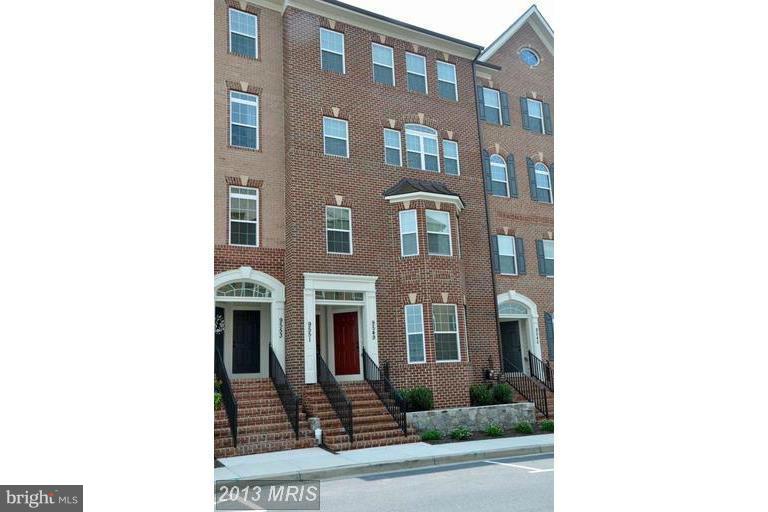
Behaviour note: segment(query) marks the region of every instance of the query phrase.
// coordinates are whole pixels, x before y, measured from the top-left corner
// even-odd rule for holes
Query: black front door
[[[518,321],[501,322],[502,351],[504,359],[504,372],[522,372],[523,368],[521,346],[519,325]]]
[[[250,310],[233,310],[233,373],[260,373],[260,311]]]

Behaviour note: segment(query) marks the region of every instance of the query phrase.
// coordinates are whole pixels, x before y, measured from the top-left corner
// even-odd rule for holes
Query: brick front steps
[[[233,389],[238,405],[238,446],[234,447],[227,416],[224,408],[215,411],[214,428],[214,453],[216,458],[245,455],[298,448],[315,447],[314,437],[303,413],[300,414],[299,430],[299,438],[297,439],[273,384],[270,379],[240,379],[233,381]]]
[[[317,416],[320,420],[324,442],[329,449],[336,451],[416,442],[420,441],[420,437],[410,428],[409,435],[405,435],[374,391],[366,381],[341,384],[352,404],[354,441],[350,443],[348,434],[342,425],[321,387],[316,384],[303,386],[302,393],[305,408],[309,416]]]

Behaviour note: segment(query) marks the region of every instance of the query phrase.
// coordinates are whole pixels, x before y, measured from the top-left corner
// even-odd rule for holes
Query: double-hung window
[[[321,54],[321,69],[334,72],[341,74],[345,74],[345,42],[343,33],[330,30],[324,28],[320,28]]]
[[[534,167],[535,171],[535,177],[536,195],[537,201],[549,203],[552,203],[552,192],[550,172],[547,166],[543,163],[537,162]]]
[[[498,235],[499,269],[499,273],[510,275],[517,275],[517,262],[515,238],[512,236]]]
[[[231,186],[229,189],[230,245],[254,246],[258,246],[259,242],[258,230],[259,212],[259,190],[254,188],[240,187]]]
[[[445,173],[449,175],[460,175],[460,170],[459,161],[458,144],[454,141],[443,139],[443,150]]]
[[[425,363],[424,331],[423,322],[423,308],[421,304],[409,304],[405,306],[406,331],[408,355],[408,363]]]
[[[414,209],[399,211],[400,236],[401,242],[401,255],[402,257],[419,255],[418,229],[417,222],[417,213]]]
[[[327,117],[323,117],[324,154],[349,158],[348,141],[348,124],[346,120]]]
[[[454,64],[446,63],[448,62],[437,61],[438,94],[443,98],[454,101],[458,101],[457,90],[456,68]]]
[[[457,312],[456,305],[452,304],[432,304],[432,310],[435,345],[435,359],[439,362],[459,361],[460,357]]]
[[[484,87],[483,92],[484,116],[486,121],[493,124],[502,124],[501,106],[499,90],[497,90]]]
[[[411,53],[406,53],[407,86],[408,90],[427,94],[428,90],[426,68],[426,60],[424,56]]]
[[[326,206],[326,227],[327,253],[352,254],[351,215],[351,209],[344,207]]]
[[[554,240],[542,240],[543,253],[544,269],[544,275],[549,276],[554,276]]]
[[[528,123],[530,131],[533,131],[539,133],[544,133],[544,120],[542,102],[540,101],[527,98]]]
[[[254,58],[258,58],[258,45],[257,26],[258,20],[257,16],[240,10],[229,8],[229,52]]]
[[[431,128],[421,125],[409,124],[405,126],[406,136],[407,162],[409,168],[439,172],[438,142],[437,135],[437,131]]]
[[[394,69],[393,48],[375,43],[372,44],[373,77],[375,82],[387,85],[395,85],[395,80]]]
[[[442,256],[452,256],[452,244],[450,218],[449,212],[432,210],[426,210],[426,225],[428,244],[428,254]]]
[[[497,154],[495,154],[490,156],[491,180],[491,191],[492,195],[507,197],[509,196],[506,164],[503,158]]]
[[[400,132],[396,130],[384,129],[385,163],[389,165],[400,166],[402,165],[401,152],[401,141]]]
[[[235,91],[230,91],[230,145],[244,148],[255,149],[259,149],[258,122],[259,96]]]

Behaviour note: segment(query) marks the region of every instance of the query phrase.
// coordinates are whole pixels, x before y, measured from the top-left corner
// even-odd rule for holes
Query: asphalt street
[[[522,512],[548,512],[553,510],[554,461],[551,454],[506,458],[356,477],[322,481],[320,489],[321,512],[459,512],[484,510]]]

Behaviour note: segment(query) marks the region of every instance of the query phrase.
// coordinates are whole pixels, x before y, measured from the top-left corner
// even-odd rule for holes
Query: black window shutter
[[[502,119],[502,124],[506,126],[510,126],[509,102],[509,98],[507,93],[499,90],[500,99],[500,103]]]
[[[526,163],[528,172],[530,193],[532,201],[537,201],[537,196],[535,176],[535,168],[534,163],[532,159],[526,156]]]
[[[544,122],[544,126],[545,134],[551,135],[553,131],[552,128],[552,121],[551,116],[550,107],[548,103],[542,103],[542,107]]]
[[[530,127],[529,123],[528,112],[527,97],[520,97],[520,104],[522,119],[522,125],[523,129],[530,131]]]
[[[484,101],[483,86],[476,86],[477,106],[478,114],[480,120],[485,120],[485,110]]]
[[[498,274],[500,271],[499,253],[498,244],[498,239],[497,235],[491,235],[492,251],[492,262],[493,272]]]
[[[550,174],[550,184],[552,201],[554,204],[554,164],[550,164],[549,168]]]
[[[524,242],[522,238],[515,237],[515,251],[517,259],[517,265],[518,275],[525,275],[526,273],[525,253],[524,248]]]
[[[510,197],[518,197],[518,192],[516,176],[516,172],[514,158],[513,154],[510,153],[507,157],[507,177],[509,188],[509,193]]]
[[[538,264],[538,269],[539,275],[543,276],[547,276],[546,269],[546,264],[544,256],[543,240],[536,240],[536,248]]]
[[[554,360],[554,338],[553,319],[553,315],[550,313],[545,313],[545,326],[547,342],[548,354],[548,360]]]
[[[489,154],[487,150],[482,150],[482,156],[483,170],[485,178],[486,188],[487,194],[492,194],[492,186],[490,164],[490,158]]]

